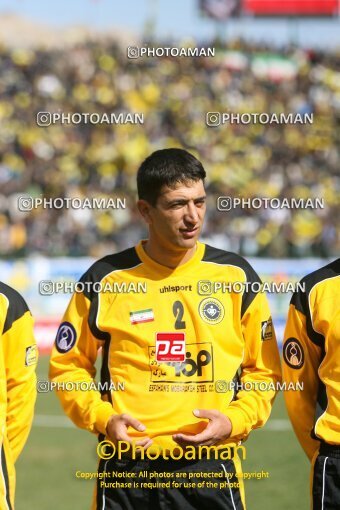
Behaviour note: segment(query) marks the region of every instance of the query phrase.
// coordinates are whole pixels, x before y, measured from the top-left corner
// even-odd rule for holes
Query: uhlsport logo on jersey
[[[201,301],[198,309],[200,317],[206,322],[210,324],[216,324],[222,321],[225,313],[224,308],[221,302],[215,298],[206,298]]]
[[[196,383],[213,382],[214,378],[213,367],[213,348],[211,342],[203,342],[201,343],[186,343],[185,348],[185,357],[184,361],[158,361],[156,357],[156,346],[149,346],[149,363],[151,374],[151,382],[156,383],[166,382],[173,383]]]
[[[57,349],[59,353],[65,353],[69,351],[75,344],[77,335],[76,336],[76,331],[74,327],[71,323],[67,322],[63,322],[59,327],[56,338],[55,344]]]
[[[159,362],[167,362],[171,361],[182,362],[185,360],[185,333],[156,333],[156,360]]]

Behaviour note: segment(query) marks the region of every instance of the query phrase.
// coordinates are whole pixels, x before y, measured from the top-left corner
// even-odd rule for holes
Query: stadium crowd
[[[262,46],[252,46],[240,41],[225,45],[213,42],[206,46],[217,48],[215,57],[149,57],[129,59],[125,49],[107,40],[83,42],[67,50],[21,49],[0,48],[0,253],[2,257],[25,256],[38,253],[50,256],[100,256],[135,243],[137,238],[145,234],[134,205],[136,169],[145,156],[159,148],[175,146],[186,148],[200,158],[208,173],[208,212],[203,239],[222,248],[246,255],[277,257],[333,256],[340,248],[340,225],[338,219],[339,191],[340,55],[301,50],[295,48],[275,49]],[[25,212],[18,210],[18,197],[23,195],[33,197],[118,197],[127,199],[127,208],[103,210],[38,208]],[[206,112],[258,112],[313,113],[313,124],[233,124],[210,127],[206,125]],[[239,197],[324,198],[324,209],[236,209],[222,212],[217,209],[216,200],[219,195]],[[144,115],[144,124],[93,124],[87,123],[38,126],[36,119],[37,112],[90,113],[132,112]]]

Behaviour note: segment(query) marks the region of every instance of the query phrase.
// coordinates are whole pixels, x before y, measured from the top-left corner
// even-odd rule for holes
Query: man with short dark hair
[[[0,281],[0,435],[1,445],[0,508],[4,510],[14,510],[14,503],[16,479],[15,472],[15,464],[26,442],[32,424],[36,395],[36,378],[35,371],[38,355],[33,329],[33,319],[26,303],[19,293],[4,283]]]
[[[276,391],[275,384],[280,378],[280,363],[267,300],[263,293],[256,293],[246,284],[259,283],[259,277],[247,262],[239,256],[198,242],[206,210],[205,173],[202,164],[192,155],[183,149],[166,149],[154,152],[140,166],[137,177],[138,208],[149,229],[149,237],[135,247],[97,261],[82,278],[87,290],[73,296],[58,332],[51,360],[50,376],[55,381],[93,381],[98,348],[104,349],[100,384],[124,384],[124,391],[109,391],[107,385],[101,395],[97,390],[58,392],[65,411],[77,425],[107,438],[118,452],[123,442],[125,454],[120,458],[105,456],[100,460],[97,487],[93,505],[95,509],[153,510],[184,509],[244,509],[245,505],[239,458],[227,454],[245,440],[251,430],[262,426],[268,418]],[[241,282],[245,287],[242,293],[222,292],[218,285],[222,283]],[[136,293],[103,291],[103,287],[113,283],[134,287]],[[140,457],[135,460],[132,445],[139,446]],[[138,292],[138,283],[148,286],[146,293]],[[206,453],[207,447],[215,447],[213,459]],[[258,390],[258,382],[268,385],[268,391]],[[93,283],[101,283],[101,289],[92,290]]]

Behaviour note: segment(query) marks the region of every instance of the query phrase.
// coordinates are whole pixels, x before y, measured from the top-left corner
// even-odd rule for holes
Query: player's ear
[[[152,223],[152,219],[150,213],[150,212],[152,206],[145,200],[141,199],[137,201],[137,207],[140,213],[144,220],[147,224],[151,224]]]

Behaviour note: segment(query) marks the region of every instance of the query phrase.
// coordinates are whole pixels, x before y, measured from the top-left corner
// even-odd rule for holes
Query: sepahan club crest
[[[215,298],[206,298],[201,301],[198,309],[200,317],[206,322],[210,324],[216,324],[222,321],[224,317],[225,313],[224,308],[221,302]]]

